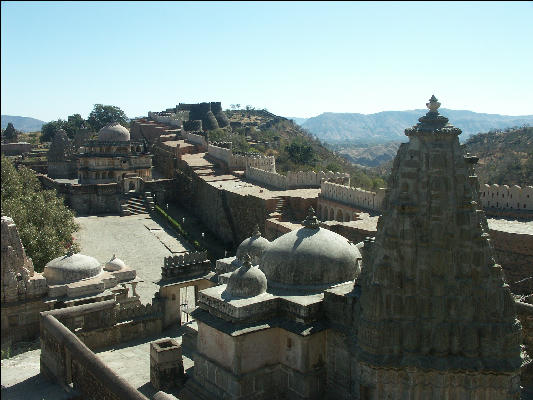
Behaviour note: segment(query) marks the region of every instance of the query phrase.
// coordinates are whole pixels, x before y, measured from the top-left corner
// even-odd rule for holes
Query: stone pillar
[[[184,371],[182,357],[181,345],[174,339],[163,339],[156,341],[150,343],[150,382],[157,390],[170,388],[181,385],[184,381]]]

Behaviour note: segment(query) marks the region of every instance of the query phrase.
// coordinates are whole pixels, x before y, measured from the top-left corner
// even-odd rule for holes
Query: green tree
[[[75,114],[68,116],[67,120],[63,129],[67,132],[68,137],[72,139],[76,133],[77,132],[81,129],[85,128],[87,124],[87,121],[86,121],[82,118],[80,114]]]
[[[294,163],[301,164],[310,164],[314,161],[315,157],[315,153],[312,146],[302,141],[293,141],[290,145],[285,148],[288,153],[290,158]]]
[[[95,104],[93,109],[90,114],[87,120],[90,127],[96,132],[97,132],[103,127],[110,123],[117,122],[124,126],[128,126],[128,119],[125,113],[118,107],[109,105]]]
[[[40,138],[41,142],[51,142],[56,132],[61,129],[65,129],[68,123],[61,119],[56,120],[48,122],[42,126],[41,131],[41,136]]]
[[[6,128],[3,133],[4,138],[6,142],[11,143],[17,142],[18,140],[18,131],[16,130],[11,122],[9,122]]]
[[[78,244],[74,243],[72,234],[79,228],[74,219],[74,214],[64,205],[63,200],[57,197],[55,190],[43,190],[34,172],[28,168],[22,167],[17,171],[10,160],[2,156],[1,161],[1,204],[2,214],[9,216],[13,219],[18,228],[19,234],[28,256],[32,258],[36,272],[41,272],[50,260],[65,253],[66,249],[73,245],[74,252],[79,250]]]

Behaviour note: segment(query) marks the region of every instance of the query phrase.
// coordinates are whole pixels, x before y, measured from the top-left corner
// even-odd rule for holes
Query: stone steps
[[[131,215],[146,214],[150,212],[150,209],[148,209],[146,201],[138,195],[129,195],[127,200],[122,206],[123,215]]]

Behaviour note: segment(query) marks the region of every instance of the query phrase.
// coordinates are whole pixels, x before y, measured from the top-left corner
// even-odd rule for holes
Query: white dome
[[[303,228],[289,232],[273,241],[262,257],[260,264],[261,270],[265,273],[269,287],[292,288],[299,290],[320,290],[341,283],[354,280],[359,273],[358,262],[361,257],[359,250],[345,238],[329,230],[318,227],[317,218],[313,215],[307,217]]]
[[[258,265],[261,258],[263,254],[270,246],[271,242],[261,236],[258,226],[256,226],[255,231],[251,237],[244,240],[238,247],[236,252],[236,256],[238,260],[242,260],[245,254],[249,254],[251,258],[252,265]]]
[[[98,141],[106,141],[110,142],[123,141],[130,141],[130,132],[124,127],[118,123],[114,122],[107,125],[101,129],[98,134]]]
[[[93,277],[99,274],[102,270],[101,264],[95,258],[78,253],[74,254],[69,254],[55,258],[45,265],[43,275],[47,280],[47,284],[52,285],[69,283]]]
[[[267,286],[267,280],[265,274],[256,266],[252,266],[250,256],[246,254],[243,258],[242,266],[236,269],[230,276],[227,284],[226,291],[231,297],[240,297],[244,298],[256,296],[266,292]]]
[[[109,271],[118,271],[126,267],[125,263],[114,255],[113,256],[106,264],[105,263],[104,270]]]

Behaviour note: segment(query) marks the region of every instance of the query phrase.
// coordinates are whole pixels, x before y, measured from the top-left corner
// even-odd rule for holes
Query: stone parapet
[[[489,210],[494,209],[498,210],[517,211],[524,211],[533,212],[533,186],[526,186],[522,187],[515,185],[510,186],[506,185],[490,184],[480,185],[480,200],[484,209]]]
[[[321,191],[320,196],[328,200],[338,201],[347,205],[368,209],[376,211],[381,211],[382,207],[382,203],[385,195],[385,189],[381,188],[374,192],[365,190],[360,188],[356,188],[325,181],[321,185]]]
[[[71,383],[74,389],[83,399],[94,400],[106,399],[115,400],[149,400],[124,379],[120,377],[107,366],[72,332],[51,314],[43,314],[41,316],[41,354],[40,358],[41,368],[41,373],[62,386],[67,388]]]

